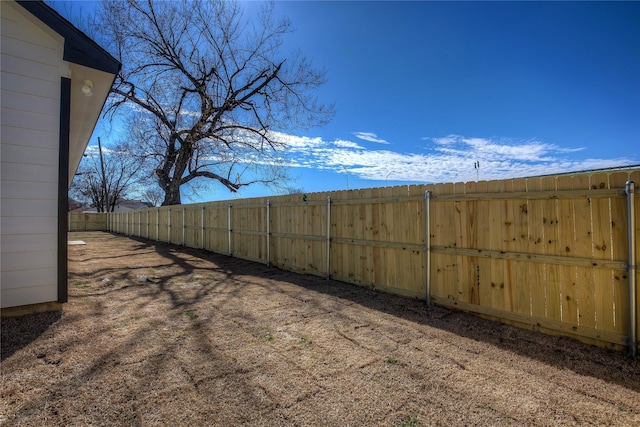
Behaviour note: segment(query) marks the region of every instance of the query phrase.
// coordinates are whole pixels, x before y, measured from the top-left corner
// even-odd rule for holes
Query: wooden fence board
[[[470,218],[470,214],[468,206],[469,201],[455,201],[453,214],[455,217],[455,248],[468,248],[469,246],[467,230],[470,224],[475,221],[475,218]],[[470,293],[471,283],[475,276],[470,274],[471,270],[476,268],[471,266],[470,257],[464,256],[456,256],[456,263],[457,266],[455,296],[456,300],[470,302]],[[454,193],[460,195],[466,194],[466,185],[463,183],[456,183],[454,187]]]
[[[515,248],[515,213],[513,200],[501,200],[502,210],[502,247],[505,252],[513,252]],[[515,262],[509,259],[503,261],[503,268],[505,309],[511,311],[515,311],[515,301],[518,290],[517,276]],[[513,192],[515,184],[513,180],[507,180],[504,184],[504,192]]]
[[[410,289],[413,292],[420,298],[426,298],[426,252],[425,248],[426,244],[426,207],[425,194],[428,186],[410,186],[408,190],[408,196],[416,200],[409,202],[408,207],[413,217],[412,225],[410,233],[412,237],[411,242],[421,248],[414,251],[415,278]],[[374,223],[371,224],[373,229]]]
[[[555,254],[565,256],[574,256],[576,253],[574,203],[574,199],[561,199],[557,201],[558,213],[558,222],[559,238],[558,243],[555,249]],[[559,295],[561,299],[562,307],[562,321],[572,325],[578,326],[578,310],[576,290],[577,282],[577,267],[563,265],[558,267],[560,274],[561,285]],[[572,180],[570,176],[564,176],[557,179],[557,189],[562,190],[572,189]]]
[[[615,331],[614,290],[613,277],[615,273],[611,270],[604,270],[594,269],[594,299],[595,305],[594,309],[596,328],[600,330],[609,331]],[[606,198],[593,198],[591,201],[592,208],[593,248],[594,254],[608,260],[613,260],[612,255],[612,246],[610,228],[610,199]],[[608,174],[601,173],[591,176],[589,180],[589,184],[592,189],[609,189]]]
[[[499,251],[504,251],[503,240],[504,240],[503,233],[504,229],[503,225],[502,210],[503,200],[490,200],[482,203],[486,203],[488,212],[490,213],[488,221],[489,244],[488,249]],[[490,275],[491,307],[501,310],[505,310],[505,291],[504,262],[500,260],[491,259],[489,263]],[[490,193],[500,193],[504,192],[504,181],[494,181],[487,182],[487,188]]]
[[[578,325],[595,329],[596,324],[595,315],[595,308],[594,269],[590,267],[576,267],[576,299],[578,310]],[[574,207],[575,227],[575,237],[576,247],[574,255],[581,256],[594,256],[592,236],[593,232],[591,219],[591,198],[581,198],[573,200]],[[572,188],[577,190],[581,189],[589,188],[589,177],[584,175],[580,175],[572,178]]]
[[[479,283],[480,279],[479,274],[479,270],[478,257],[468,256],[467,270],[460,271],[460,276],[465,277],[468,289],[468,301],[473,304],[479,304]],[[478,201],[473,200],[471,201],[465,201],[465,207],[467,219],[467,223],[464,231],[466,234],[465,239],[466,241],[465,248],[478,248],[478,205]],[[465,186],[465,194],[472,194],[477,192],[477,182],[468,182]]]
[[[547,200],[542,203],[542,212],[541,222],[537,224],[542,230],[542,240],[540,244],[545,254],[561,255],[560,232],[557,219],[558,213],[558,205],[556,200]],[[544,278],[545,286],[545,298],[546,318],[559,321],[562,319],[561,299],[562,279],[560,272],[560,266],[548,262],[545,266]],[[555,190],[558,183],[555,177],[543,177],[541,180],[541,190],[548,191]],[[565,230],[570,233],[573,230]]]
[[[168,231],[169,223],[169,212],[168,208],[164,207],[159,209],[159,221],[157,229],[158,229],[158,240],[160,241],[169,242],[169,235]]]
[[[396,222],[394,205],[395,201],[391,200],[390,202],[385,203],[380,206],[381,213],[383,219],[385,232],[380,234],[383,242],[389,242],[393,243],[397,242],[396,235],[396,229],[400,227]],[[392,247],[387,247],[384,251],[384,255],[386,266],[386,273],[383,285],[388,287],[392,287],[396,285],[400,267],[398,263],[399,258],[396,249]],[[388,187],[383,190],[383,197],[388,197],[392,198],[396,193],[396,187]]]
[[[371,285],[375,284],[375,269],[373,249],[373,245],[366,245],[362,247],[361,261],[362,283],[366,285]],[[366,203],[361,208],[360,216],[363,223],[363,239],[365,240],[374,241],[373,203]],[[366,189],[363,197],[370,198],[374,198],[374,189]]]
[[[516,288],[514,300],[514,311],[521,314],[531,315],[531,282],[529,274],[529,263],[525,262],[515,262],[515,279]],[[514,242],[513,251],[520,253],[529,253],[529,245],[527,203],[526,199],[515,199],[511,201],[514,220],[513,227]],[[520,192],[527,190],[527,179],[518,179],[513,181],[513,191]]]
[[[479,299],[479,305],[490,307],[492,306],[491,267],[491,260],[484,258],[478,258],[478,277]],[[490,227],[491,213],[489,210],[489,205],[487,201],[478,201],[476,210],[477,214],[477,223],[484,225],[476,228],[477,240],[477,247],[480,249],[490,249],[491,241]],[[484,181],[479,181],[476,187],[477,191],[485,193],[488,192],[488,182]]]
[[[549,202],[543,200],[527,200],[527,209],[529,222],[528,229],[529,230],[528,237],[529,241],[528,252],[534,254],[544,254],[543,235],[543,210],[544,204]],[[531,315],[538,318],[546,318],[546,299],[545,274],[546,264],[532,264],[529,264],[529,272],[531,284]],[[528,190],[533,192],[542,190],[541,178],[529,178],[527,182]]]
[[[615,259],[624,260],[628,260],[628,254],[627,221],[628,219],[626,197],[611,198],[611,223],[612,245],[612,255]],[[614,275],[614,298],[615,320],[616,330],[625,335],[629,335],[629,328],[628,321],[629,315],[628,292],[628,276],[627,272],[616,272]],[[627,173],[618,172],[609,175],[609,187],[624,190],[628,177]]]
[[[386,276],[386,262],[384,249],[379,246],[372,246],[372,258],[371,262],[372,270],[372,283],[383,283],[384,279]],[[384,215],[381,211],[381,203],[373,203],[370,205],[371,213],[371,220],[372,224],[376,224],[376,228],[371,230],[370,235],[370,239],[381,240],[381,232]],[[379,197],[384,193],[384,188],[374,188],[372,191],[372,197]]]
[[[439,201],[436,197],[432,203],[432,208],[433,218],[431,235],[433,246],[451,247],[455,242],[455,220],[452,214],[453,201]],[[456,255],[451,255],[438,253],[432,255],[433,268],[434,275],[432,281],[432,294],[446,298],[455,299],[454,293],[449,286],[457,283],[456,260]],[[434,191],[435,194],[454,194],[454,189],[453,184],[436,184]]]

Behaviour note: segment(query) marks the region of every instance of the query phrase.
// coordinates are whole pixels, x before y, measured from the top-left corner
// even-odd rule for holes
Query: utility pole
[[[479,175],[480,165],[479,161],[475,161],[477,162],[474,162],[474,167],[476,170],[477,177],[477,181],[479,181]]]
[[[347,190],[349,190],[349,172],[342,164],[341,167],[345,170],[346,174],[346,182]]]
[[[109,196],[107,192],[106,175],[104,166],[103,155],[100,136],[98,138],[99,154],[100,158],[101,172],[102,195],[103,211],[108,212],[110,207],[109,202]]]

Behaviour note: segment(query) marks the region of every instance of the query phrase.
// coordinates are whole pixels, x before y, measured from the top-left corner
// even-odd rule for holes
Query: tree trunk
[[[168,162],[164,169],[173,170],[173,175],[172,177],[168,171],[164,171],[159,175],[161,187],[165,192],[165,198],[162,204],[163,206],[172,205],[177,205],[181,204],[181,194],[182,178],[187,168],[190,157],[191,159],[192,150],[184,148],[191,146],[184,140],[181,145],[181,150],[179,150],[175,156],[170,153],[167,154]]]
[[[173,179],[167,184],[165,192],[165,197],[162,206],[173,205],[177,205],[181,204],[181,195],[180,188],[181,184],[180,180]]]

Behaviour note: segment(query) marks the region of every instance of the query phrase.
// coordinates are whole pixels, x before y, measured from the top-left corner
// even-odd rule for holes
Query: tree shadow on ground
[[[507,351],[536,360],[559,369],[569,369],[579,374],[618,384],[640,392],[640,359],[632,360],[626,352],[619,352],[582,343],[569,337],[553,336],[481,318],[469,313],[433,305],[428,307],[424,301],[387,294],[350,284],[316,278],[311,279],[306,276],[294,277],[287,275],[285,280],[297,286],[354,302],[363,306],[404,320],[450,332],[469,339],[486,343]],[[277,277],[273,279],[284,280]]]
[[[133,238],[141,243],[145,248],[154,247],[158,254],[177,263],[185,263],[176,254],[175,250],[215,263],[228,277],[254,275],[261,278],[288,283],[305,289],[348,301],[417,324],[440,329],[469,339],[486,343],[516,354],[536,360],[559,369],[568,369],[578,374],[597,378],[603,381],[616,384],[640,392],[640,359],[631,359],[626,352],[620,352],[582,343],[569,337],[553,336],[481,318],[472,314],[433,305],[429,306],[422,300],[412,299],[380,292],[365,287],[309,275],[297,274],[258,263],[211,252]],[[184,272],[193,271],[193,266],[187,263]],[[179,296],[171,295],[174,302],[179,303]]]
[[[16,317],[2,317],[0,320],[1,340],[0,351],[0,361],[4,360],[16,352],[35,340],[49,329],[54,324],[62,318],[62,311],[38,313]]]

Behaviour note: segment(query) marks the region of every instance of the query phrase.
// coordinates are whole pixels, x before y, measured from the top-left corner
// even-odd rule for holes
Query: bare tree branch
[[[287,145],[274,137],[277,133],[326,123],[333,115],[333,107],[318,103],[312,93],[325,82],[324,73],[312,69],[306,60],[298,56],[287,58],[280,51],[283,37],[291,31],[288,19],[274,19],[274,3],[267,3],[257,16],[246,20],[238,3],[221,0],[167,1],[104,1],[101,17],[105,36],[112,51],[118,54],[123,66],[115,82],[107,112],[113,116],[117,111],[130,117],[131,124],[135,123],[128,145],[138,159],[155,159],[155,179],[165,194],[163,205],[181,203],[181,186],[198,182],[217,182],[230,191],[258,182],[280,185],[284,175],[278,170],[280,156],[271,155]]]

